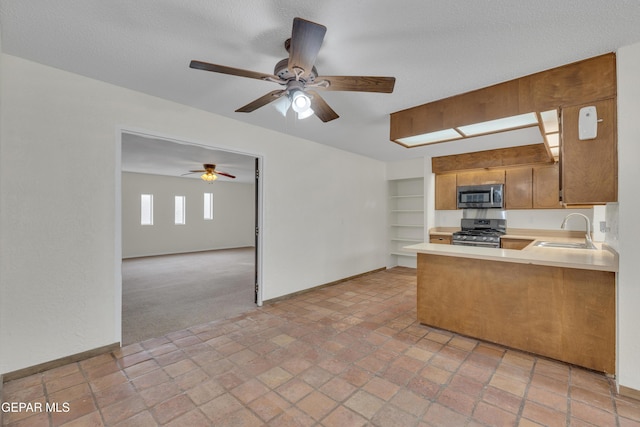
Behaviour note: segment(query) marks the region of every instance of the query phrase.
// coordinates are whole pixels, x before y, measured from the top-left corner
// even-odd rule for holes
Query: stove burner
[[[480,246],[498,248],[500,247],[500,236],[505,234],[506,226],[506,220],[493,219],[489,220],[485,219],[463,219],[461,223],[462,227],[461,231],[453,233],[452,240],[452,245]]]

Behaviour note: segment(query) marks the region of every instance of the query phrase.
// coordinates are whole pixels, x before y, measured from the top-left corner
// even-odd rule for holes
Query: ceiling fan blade
[[[251,112],[278,99],[286,93],[286,90],[274,90],[242,107],[234,111],[237,112]]]
[[[311,107],[317,117],[324,122],[327,122],[339,118],[339,116],[326,102],[317,92],[308,90],[307,92],[311,97]]]
[[[214,72],[237,76],[250,78],[262,80],[280,80],[277,76],[271,74],[267,74],[241,69],[230,67],[214,64],[193,60],[190,63],[190,68]]]
[[[204,170],[200,171],[200,170],[197,171],[193,170],[183,174],[179,175],[182,176],[190,175],[196,173],[200,173],[205,172]]]
[[[217,170],[213,173],[224,176],[231,178],[236,178],[235,176],[227,173],[218,171]]]
[[[320,76],[315,79],[316,84],[321,82],[324,80],[329,82],[328,87],[318,86],[318,89],[321,89],[331,91],[350,91],[367,92],[392,93],[395,85],[395,77],[354,76]]]
[[[311,73],[326,32],[326,27],[316,23],[299,18],[294,18],[289,51],[288,69],[295,73],[297,68],[305,71],[301,76],[305,78]]]

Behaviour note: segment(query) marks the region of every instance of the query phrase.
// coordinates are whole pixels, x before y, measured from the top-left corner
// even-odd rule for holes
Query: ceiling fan
[[[234,176],[225,172],[217,171],[215,164],[203,164],[204,169],[200,170],[191,170],[187,173],[180,175],[184,176],[196,173],[203,173],[200,178],[204,181],[208,182],[212,182],[216,180],[218,175],[226,176],[233,179],[237,177]]]
[[[299,120],[315,114],[324,122],[336,119],[338,115],[314,89],[332,91],[346,91],[392,93],[395,82],[395,77],[349,76],[319,76],[314,64],[323,41],[326,30],[325,26],[299,18],[294,18],[291,38],[285,41],[285,48],[290,55],[276,64],[272,75],[193,60],[190,64],[190,68],[268,81],[280,84],[285,89],[275,90],[236,110],[236,112],[250,112],[275,101],[283,102],[284,113],[290,107],[296,112]]]

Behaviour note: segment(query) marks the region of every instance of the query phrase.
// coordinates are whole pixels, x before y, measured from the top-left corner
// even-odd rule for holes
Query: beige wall
[[[640,257],[640,201],[638,187],[640,180],[640,119],[640,65],[640,43],[620,49],[617,53],[618,95],[618,132],[619,192],[619,248],[618,303],[617,309],[618,315],[618,361],[617,372],[619,385],[640,391],[640,334],[637,329],[640,324],[640,276],[638,264]]]
[[[117,342],[121,338],[120,219],[120,133],[124,129],[251,155],[262,159],[262,298],[269,299],[385,266],[386,221],[384,163],[305,140],[274,132],[4,54],[0,74],[0,207],[0,374]],[[226,141],[222,147],[215,141]]]
[[[255,185],[230,182],[219,180],[211,184],[207,184],[198,179],[193,179],[134,173],[122,173],[122,258],[251,246],[255,245],[255,210],[254,206],[255,192]],[[150,226],[140,224],[140,197],[142,193],[154,195],[154,224]],[[176,225],[174,221],[174,198],[178,194],[186,197],[186,225]],[[203,220],[203,195],[206,191],[212,193],[214,200],[214,220]]]

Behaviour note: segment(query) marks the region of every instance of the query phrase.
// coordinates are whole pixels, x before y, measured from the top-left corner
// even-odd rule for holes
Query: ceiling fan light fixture
[[[311,108],[310,108],[305,111],[306,112],[297,113],[297,119],[301,120],[304,119],[305,119],[314,115],[314,110]]]
[[[291,107],[294,111],[300,115],[308,112],[311,108],[311,100],[309,96],[300,89],[295,89],[290,92]]]
[[[216,180],[217,179],[217,175],[211,172],[207,172],[201,175],[201,179],[206,182],[210,183]]]
[[[286,117],[288,111],[291,105],[291,102],[288,96],[283,96],[273,103],[274,108],[284,117]]]

